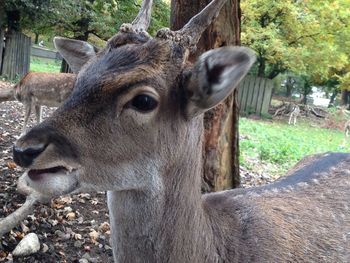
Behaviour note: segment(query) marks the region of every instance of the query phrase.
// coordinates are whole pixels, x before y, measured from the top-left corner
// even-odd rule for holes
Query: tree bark
[[[328,107],[330,107],[334,106],[334,103],[335,99],[339,92],[337,89],[335,89],[330,97],[330,99]]]
[[[11,31],[21,32],[20,31],[20,11],[18,10],[7,11],[7,25],[9,33]]]
[[[5,3],[4,1],[0,1],[0,29],[5,29],[7,24],[6,18],[5,5],[4,7]]]
[[[347,90],[341,90],[341,105],[343,106],[348,104],[349,102],[349,91]]]
[[[294,86],[295,81],[294,80],[291,76],[288,76],[286,80],[286,85],[285,83],[286,89],[286,97],[290,98],[291,96],[292,98],[292,94]]]
[[[263,78],[265,78],[265,74],[266,64],[265,58],[263,56],[259,56],[257,60],[258,62],[258,71],[257,76]]]
[[[33,33],[35,34],[34,44],[38,44],[39,42],[39,33],[35,33],[37,32]]]
[[[212,110],[206,113],[204,117],[204,121],[205,131],[203,153],[204,158],[203,177],[203,191],[216,191],[238,187],[240,183],[239,168],[239,143],[238,124],[239,110],[237,100],[237,90],[230,96],[225,101]],[[210,49],[230,45],[240,45],[240,17],[239,0],[230,0],[223,8],[218,18],[203,34],[198,44],[197,49],[195,54],[191,55],[190,60],[193,61],[202,53]],[[197,0],[193,1],[179,0],[172,0],[171,5],[171,29],[175,30],[179,29],[189,21],[189,19],[202,10],[211,0]]]

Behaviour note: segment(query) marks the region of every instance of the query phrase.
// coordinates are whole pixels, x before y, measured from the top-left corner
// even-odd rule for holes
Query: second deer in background
[[[297,118],[300,114],[300,107],[296,104],[292,105],[291,106],[291,111],[289,121],[288,123],[290,126],[293,121],[293,125],[296,125]]]
[[[345,136],[348,137],[349,137],[350,125],[350,120],[349,120],[345,123],[344,128]]]
[[[26,129],[32,109],[35,108],[36,118],[38,123],[42,121],[42,106],[57,107],[61,105],[64,100],[68,98],[74,86],[76,76],[75,74],[61,73],[52,73],[30,72],[23,77],[14,87],[14,96],[18,101],[23,103],[25,110],[24,122],[22,130],[22,134],[26,133]]]

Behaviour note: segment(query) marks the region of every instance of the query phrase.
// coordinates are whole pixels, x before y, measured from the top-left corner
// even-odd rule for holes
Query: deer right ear
[[[226,97],[232,93],[239,83],[248,72],[255,61],[255,54],[251,49],[243,47],[223,47],[208,51],[201,55],[192,70],[190,78],[186,82],[185,87],[186,101],[185,116],[189,119],[198,115],[208,110],[223,101]]]
[[[92,45],[84,41],[69,39],[61,37],[54,37],[54,44],[56,48],[62,56],[67,62],[70,67],[74,73],[78,73],[82,67],[87,61],[96,56],[96,48]]]

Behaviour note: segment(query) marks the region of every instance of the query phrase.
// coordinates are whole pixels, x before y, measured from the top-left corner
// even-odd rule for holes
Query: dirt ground
[[[0,262],[39,263],[74,263],[84,258],[93,263],[105,263],[112,262],[112,252],[109,241],[110,237],[109,222],[105,193],[93,193],[60,197],[49,204],[37,206],[35,210],[22,224],[3,236],[0,241]],[[13,101],[0,103],[0,218],[4,218],[21,206],[26,199],[16,191],[16,183],[23,171],[12,162],[12,146],[21,130],[23,119],[23,108],[21,104]],[[26,257],[13,257],[11,253],[25,234],[33,232],[38,235],[41,245],[41,251]],[[242,182],[243,187],[263,184],[273,180],[267,175],[254,175],[241,168]],[[44,117],[52,113],[53,109],[44,109]],[[0,88],[8,87],[8,83],[0,82]],[[33,117],[30,123],[34,123]]]
[[[5,88],[7,88],[13,85],[12,83],[7,82],[0,80],[0,89]]]
[[[93,194],[83,194],[63,197],[55,200],[47,205],[40,205],[35,209],[34,214],[30,216],[25,220],[23,225],[17,227],[11,232],[2,237],[0,244],[0,262],[23,262],[27,263],[38,262],[48,263],[49,262],[76,262],[85,257],[90,262],[112,262],[112,251],[109,245],[109,220],[105,193],[95,193]],[[21,104],[17,102],[2,102],[0,108],[0,218],[5,217],[23,204],[26,198],[16,192],[16,183],[18,178],[22,173],[22,169],[18,167],[12,162],[12,146],[17,137],[20,133],[23,121],[23,108]],[[25,233],[33,232],[38,235],[41,245],[41,251],[30,256],[19,258],[13,258],[11,253]],[[43,111],[45,115],[51,114],[52,109]]]

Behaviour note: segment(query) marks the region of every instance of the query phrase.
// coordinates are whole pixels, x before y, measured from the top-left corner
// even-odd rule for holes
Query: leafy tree
[[[3,4],[3,10],[5,14],[6,24],[5,22],[6,27],[10,30],[20,31],[23,29],[31,29],[37,23],[41,23],[51,17],[53,9],[59,1],[57,0],[14,0],[10,1],[5,1]]]
[[[134,1],[130,0],[104,0],[78,0],[72,1],[50,0],[15,0],[11,1],[6,1],[4,7],[8,22],[6,27],[18,31],[27,29],[37,34],[56,34],[82,40],[87,40],[90,34],[92,34],[104,40],[109,39],[119,28],[121,23],[130,22],[136,16],[141,4],[141,0]],[[155,0],[151,25],[151,33],[155,31],[155,28],[169,26],[168,20],[170,9],[168,4],[160,0]]]
[[[348,67],[349,55],[349,40],[350,30],[348,26],[350,23],[350,1],[346,0],[325,0],[321,1],[315,0],[304,1],[294,0],[279,1],[261,0],[241,0],[241,6],[243,11],[242,28],[242,43],[251,47],[256,51],[258,59],[256,70],[257,76],[266,77],[271,79],[287,70],[303,76],[308,76],[309,80],[314,83],[324,83],[328,79],[334,77],[334,72],[338,72]],[[349,75],[345,74],[339,77],[341,83],[345,83]]]

